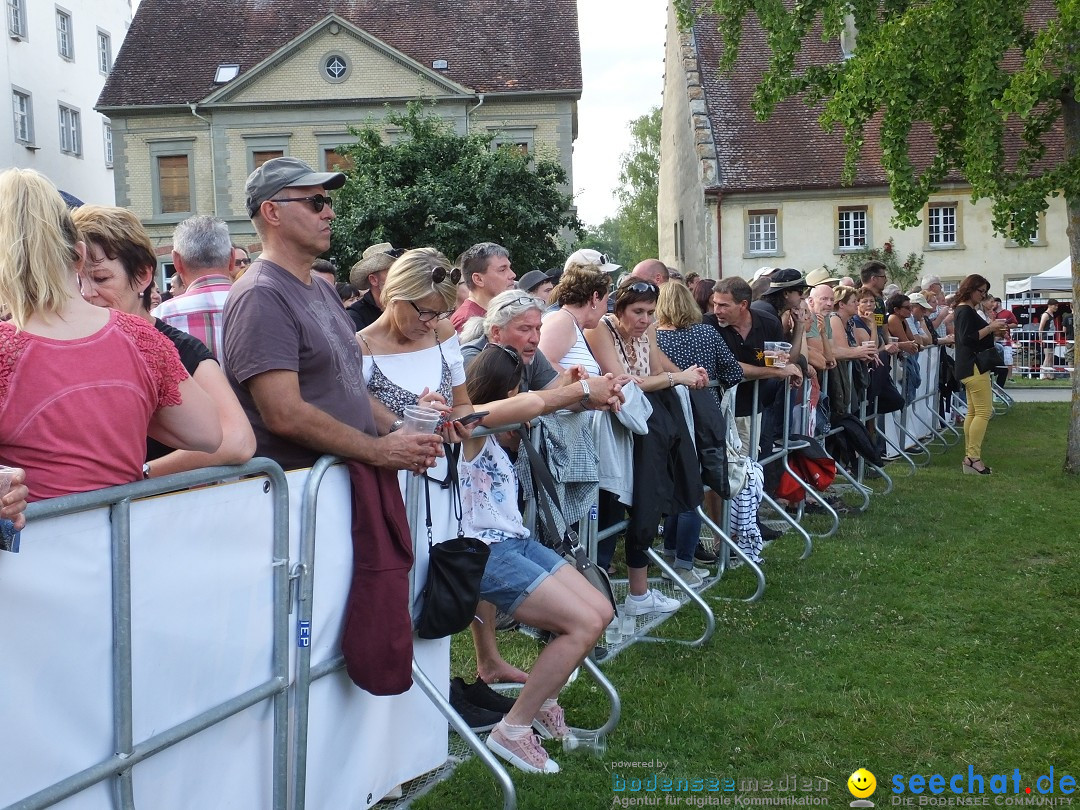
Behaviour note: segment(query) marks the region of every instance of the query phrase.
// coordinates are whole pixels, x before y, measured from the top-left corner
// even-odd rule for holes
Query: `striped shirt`
[[[214,273],[197,278],[183,294],[164,302],[155,309],[152,314],[168,324],[201,340],[221,364],[222,358],[223,332],[222,312],[232,283],[227,275]]]
[[[564,369],[574,365],[582,365],[590,376],[599,376],[601,372],[600,368],[575,318],[574,323],[577,336],[575,343],[570,347],[565,356],[557,361]],[[561,310],[554,312],[545,313],[542,320],[546,320]]]

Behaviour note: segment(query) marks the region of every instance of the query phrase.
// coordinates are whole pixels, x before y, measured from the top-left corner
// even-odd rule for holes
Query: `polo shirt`
[[[764,355],[764,345],[766,341],[784,341],[783,327],[779,319],[772,315],[759,309],[750,308],[751,326],[745,339],[734,326],[719,326],[714,315],[712,321],[737,360],[748,365],[765,366]],[[738,386],[736,393],[736,416],[752,415],[753,399],[753,384],[747,384]],[[772,401],[776,394],[776,386],[763,381],[760,386],[759,403],[759,410]]]

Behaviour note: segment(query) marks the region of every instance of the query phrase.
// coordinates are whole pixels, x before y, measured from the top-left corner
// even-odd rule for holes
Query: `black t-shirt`
[[[750,308],[751,326],[745,338],[732,326],[719,326],[714,315],[712,322],[718,329],[725,342],[738,361],[747,365],[764,366],[764,345],[766,341],[784,341],[783,328],[779,319],[769,313]],[[749,382],[739,386],[736,392],[736,416],[751,416],[753,403],[753,383]],[[759,409],[770,403],[775,397],[778,387],[776,380],[764,380],[760,382]]]
[[[193,336],[167,324],[159,319],[155,319],[154,327],[172,342],[176,348],[182,364],[190,376],[194,376],[195,371],[204,360],[217,361],[206,345]],[[148,437],[146,460],[150,461],[171,453],[174,449]]]
[[[360,299],[345,309],[354,323],[356,331],[360,331],[373,323],[381,315],[382,311],[375,302],[372,292],[368,290]]]

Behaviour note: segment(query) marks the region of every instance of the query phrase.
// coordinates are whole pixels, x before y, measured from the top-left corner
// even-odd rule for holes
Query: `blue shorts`
[[[490,543],[490,553],[480,585],[482,599],[492,603],[505,613],[512,615],[528,595],[535,591],[541,582],[567,563],[558,553],[531,538],[515,538]]]

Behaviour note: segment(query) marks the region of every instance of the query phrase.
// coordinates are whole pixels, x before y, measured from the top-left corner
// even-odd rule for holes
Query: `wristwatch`
[[[588,383],[584,380],[580,380],[579,382],[582,387],[583,393],[580,399],[580,402],[583,407],[588,407],[591,392]]]
[[[148,462],[147,462],[142,465],[142,477],[145,481],[150,478],[150,466]]]
[[[404,419],[397,419],[392,422],[388,432],[394,432],[400,429],[404,424]]]

